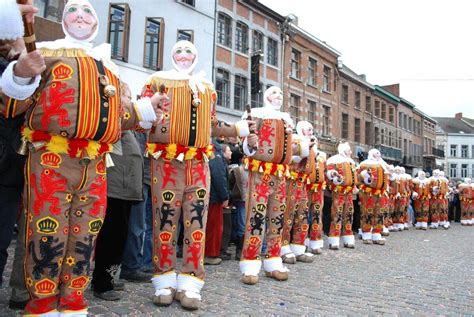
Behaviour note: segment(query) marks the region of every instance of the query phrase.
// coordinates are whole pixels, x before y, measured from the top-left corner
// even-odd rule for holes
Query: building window
[[[323,91],[328,92],[332,91],[331,90],[331,86],[330,84],[331,78],[331,68],[325,65],[323,69]]]
[[[409,117],[408,120],[408,130],[412,132],[413,130],[413,122],[412,117]]]
[[[184,40],[188,41],[193,43],[194,41],[194,31],[192,30],[177,30],[177,41]]]
[[[472,145],[471,148],[471,158],[474,158],[474,145]]]
[[[461,164],[461,178],[465,178],[468,177],[468,164]]]
[[[269,38],[267,40],[267,60],[268,64],[275,66],[277,66],[278,62],[278,43],[276,40]]]
[[[395,115],[394,113],[394,109],[393,107],[389,107],[389,122],[394,123],[394,119]]]
[[[360,143],[360,120],[359,118],[355,118],[354,123],[354,141],[358,143]]]
[[[245,108],[246,103],[247,105],[247,80],[246,78],[242,76],[237,75],[235,76],[234,91],[234,109],[243,111]]]
[[[399,112],[398,127],[402,127],[403,117],[403,116],[402,112]]]
[[[61,0],[34,0],[34,4],[38,9],[38,15],[42,17],[53,21],[60,22],[62,21],[63,10],[64,10],[65,1]]]
[[[180,0],[180,2],[181,2],[194,7],[195,5],[195,0]]]
[[[128,4],[110,4],[109,7],[108,35],[107,40],[111,45],[112,58],[126,62],[127,62],[128,58],[129,29],[130,23],[130,10]]]
[[[161,18],[146,18],[145,32],[145,36],[144,55],[143,67],[146,68],[157,70],[162,68],[162,59],[163,19]]]
[[[243,53],[247,53],[248,49],[248,26],[241,22],[237,22],[236,25],[236,33],[235,46],[236,50],[237,50]]]
[[[450,156],[452,157],[456,157],[457,155],[457,145],[452,144],[451,146],[450,144]]]
[[[291,54],[291,77],[300,79],[300,65],[301,53],[295,49],[292,49]]]
[[[299,120],[299,119],[298,114],[299,116],[300,100],[300,96],[299,96],[292,94],[290,96],[290,114],[295,123],[296,122]]]
[[[366,96],[365,101],[366,109],[364,109],[368,112],[372,112],[372,101],[371,96]]]
[[[382,128],[380,131],[380,144],[383,144],[381,145],[385,144],[385,129]]]
[[[374,110],[375,113],[374,113],[376,117],[380,117],[380,103],[377,99],[375,102],[375,110],[374,108],[375,112]]]
[[[342,85],[341,98],[343,103],[348,104],[349,102],[348,97],[349,99],[349,87],[346,85]]]
[[[457,177],[457,164],[450,164],[450,177],[455,178]]]
[[[329,106],[324,106],[323,104],[323,127],[322,134],[326,136],[330,135],[330,117],[331,115]]]
[[[252,39],[253,50],[255,54],[258,50],[261,53],[260,60],[263,61],[263,54],[264,50],[263,45],[263,38],[264,38],[262,33],[258,31],[254,30],[253,32]]]
[[[381,118],[385,120],[386,120],[386,104],[384,103],[382,103],[381,110]]]
[[[308,65],[308,80],[307,84],[313,86],[317,86],[317,61],[314,59],[310,57],[309,56]]]
[[[217,42],[228,47],[233,47],[231,46],[232,40],[232,34],[231,29],[232,31],[231,22],[231,18],[226,15],[219,13],[218,17],[217,26]]]
[[[461,157],[464,158],[468,158],[468,145],[461,145]]]
[[[309,100],[307,101],[308,107],[308,121],[314,125],[316,121],[316,114],[317,110],[316,109],[316,105],[317,105],[315,101]]]
[[[342,113],[342,123],[341,138],[347,140],[349,136],[349,118],[348,114]]]
[[[472,164],[471,173],[471,178],[473,178],[474,176],[474,164]]]
[[[354,106],[356,109],[360,109],[361,105],[361,93],[359,91],[355,91],[355,101]]]
[[[251,94],[251,106],[254,107],[262,107],[263,105],[263,87],[262,83],[259,83],[259,92],[255,94]]]
[[[372,133],[373,135],[372,127],[372,123],[368,121],[366,121],[365,124],[365,144],[368,145],[372,145]]]
[[[229,72],[226,71],[222,69],[217,69],[216,78],[216,90],[218,98],[217,99],[217,105],[227,108],[230,108],[230,79]]]

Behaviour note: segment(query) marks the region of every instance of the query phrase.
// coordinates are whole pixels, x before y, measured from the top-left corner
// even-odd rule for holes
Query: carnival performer
[[[445,175],[444,171],[439,171],[440,187],[439,198],[440,196],[440,205],[441,203],[440,210],[440,221],[439,225],[443,227],[445,229],[449,229],[450,225],[450,224],[448,216],[448,207],[449,185],[449,181],[445,176]]]
[[[395,184],[392,184],[391,189],[396,188],[396,193],[394,198],[393,221],[393,225],[394,231],[400,231],[404,230],[405,219],[404,218],[403,211],[405,207],[406,202],[405,202],[407,195],[406,193],[407,189],[405,180],[402,177],[402,171],[400,166],[395,166],[394,169]]]
[[[416,220],[415,228],[418,229],[426,230],[428,221],[429,210],[431,195],[430,188],[429,179],[427,179],[424,171],[420,170],[417,175],[412,181],[413,192],[412,193],[412,197],[414,201],[414,209]]]
[[[154,221],[153,236],[153,261],[155,268],[155,274],[152,280],[155,289],[153,301],[156,305],[165,306],[170,305],[174,299],[178,300],[183,308],[194,310],[199,308],[201,300],[201,290],[204,285],[205,272],[203,263],[210,182],[210,174],[208,161],[214,151],[210,140],[211,136],[249,136],[249,123],[244,120],[231,125],[217,120],[216,113],[216,93],[211,82],[205,78],[203,72],[193,74],[198,61],[198,53],[196,48],[190,41],[178,41],[173,47],[171,53],[174,70],[160,71],[153,74],[146,83],[143,94],[159,98],[158,106],[162,115],[151,129],[147,146],[147,153],[151,156],[152,200]],[[183,212],[184,234],[183,266],[178,275],[176,268],[176,256],[175,247],[178,239],[177,230],[181,213]],[[255,146],[257,138],[253,135],[248,138],[249,146]]]
[[[33,96],[23,101],[7,98],[4,102],[16,115],[26,111],[22,150],[30,148],[25,170],[26,178],[24,205],[27,210],[25,272],[27,285],[31,298],[25,309],[24,314],[55,314],[81,316],[87,315],[87,304],[84,298],[84,292],[90,280],[91,261],[96,237],[103,222],[106,200],[106,181],[104,155],[111,150],[112,144],[118,140],[122,128],[135,127],[142,112],[154,112],[150,100],[144,100],[132,107],[122,108],[120,101],[119,80],[114,65],[109,61],[110,45],[92,48],[91,42],[98,32],[98,18],[92,6],[87,0],[70,0],[65,7],[63,17],[63,28],[66,38],[52,42],[37,43],[47,68],[41,75],[41,81]],[[12,73],[14,65],[10,64],[3,75]]]
[[[400,208],[403,215],[404,223],[403,229],[405,230],[409,230],[409,222],[414,220],[410,220],[409,217],[408,212],[408,208],[410,204],[410,198],[412,195],[412,191],[413,187],[412,178],[409,174],[405,172],[404,166],[400,167],[401,171],[400,181],[401,185],[400,186],[400,190],[404,193],[405,197],[406,198],[401,201]],[[401,193],[402,197],[404,195]]]
[[[312,253],[306,253],[305,241],[309,231],[308,216],[309,205],[308,198],[307,186],[309,182],[309,177],[315,167],[315,152],[310,149],[308,157],[303,158],[298,155],[293,155],[291,164],[289,165],[290,171],[290,176],[287,182],[287,207],[284,215],[281,252],[282,259],[284,263],[293,264],[297,261],[308,263],[314,262],[314,258]],[[314,142],[312,139],[313,129],[310,123],[306,121],[299,121],[296,127],[297,134],[292,137],[293,142],[304,141],[312,146]]]
[[[286,191],[286,179],[289,175],[288,165],[291,160],[293,154],[305,157],[309,155],[309,144],[304,140],[300,140],[299,145],[292,145],[292,134],[293,122],[288,113],[280,111],[283,99],[281,88],[273,86],[264,91],[264,107],[252,109],[251,118],[256,120],[257,128],[255,132],[259,138],[258,147],[250,152],[244,147],[244,151],[247,156],[244,160],[244,167],[249,170],[248,187],[246,202],[247,218],[246,230],[240,268],[242,275],[242,282],[246,284],[256,284],[258,280],[258,274],[262,264],[260,255],[266,231],[266,252],[264,256],[263,265],[266,276],[279,280],[288,280],[288,270],[282,263],[281,253],[283,222],[287,196]]]
[[[386,191],[387,203],[387,208],[384,214],[384,226],[382,234],[384,236],[388,236],[390,231],[395,231],[394,224],[394,213],[396,197],[399,195],[398,190],[399,192],[397,175],[395,172],[395,167],[392,165],[388,165],[387,167],[389,179],[388,182],[388,186]]]
[[[352,195],[357,194],[358,190],[356,186],[356,168],[355,163],[351,157],[352,153],[349,143],[339,143],[338,150],[338,154],[331,157],[326,161],[327,170],[326,174],[330,184],[329,187],[332,193],[331,222],[328,241],[330,250],[339,250],[339,238],[342,233],[343,245],[347,248],[355,248],[355,241],[352,229],[352,225],[354,209],[353,204]]]
[[[441,193],[442,182],[439,174],[440,170],[435,168],[432,175],[429,179],[429,183],[431,196],[430,203],[429,213],[430,229],[437,229],[440,223],[440,216],[442,207],[442,203],[445,193]]]
[[[368,154],[368,158],[360,163],[358,168],[359,196],[361,207],[361,222],[363,243],[368,244],[372,244],[384,245],[386,240],[382,236],[384,221],[384,215],[389,207],[389,202],[387,190],[389,186],[389,179],[390,175],[386,163],[382,160],[379,150],[375,149],[371,149]]]
[[[303,134],[312,137],[314,144],[311,149],[314,151],[314,166],[309,175],[309,182],[307,186],[308,193],[309,215],[311,219],[309,226],[309,236],[306,240],[305,243],[309,251],[313,254],[321,254],[323,246],[323,228],[322,224],[324,200],[324,191],[326,188],[326,175],[325,171],[327,154],[318,149],[318,142],[317,138],[313,136],[313,126],[309,123],[301,122]]]
[[[461,225],[468,226],[473,225],[471,211],[472,211],[474,198],[473,193],[474,187],[473,189],[471,178],[464,178],[463,182],[458,185],[458,190],[461,203]]]

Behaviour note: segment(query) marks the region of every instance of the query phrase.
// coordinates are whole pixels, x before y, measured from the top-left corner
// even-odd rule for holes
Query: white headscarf
[[[87,0],[69,0],[65,6],[63,13],[63,18],[62,27],[63,31],[66,36],[65,39],[71,42],[80,44],[86,46],[92,47],[91,43],[96,37],[98,33],[99,29],[99,20],[96,12],[91,3]],[[77,39],[70,35],[65,25],[64,18],[69,9],[72,5],[78,5],[87,6],[91,10],[91,14],[95,17],[97,25],[93,33],[87,38],[83,40]]]

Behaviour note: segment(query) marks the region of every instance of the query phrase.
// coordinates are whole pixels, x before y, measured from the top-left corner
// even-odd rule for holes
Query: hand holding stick
[[[27,51],[28,52],[32,52],[36,50],[36,46],[35,42],[36,40],[34,32],[33,24],[27,21],[27,19],[26,15],[22,14],[22,16],[24,27],[24,40]],[[17,0],[18,5],[26,5],[30,4],[28,0]]]

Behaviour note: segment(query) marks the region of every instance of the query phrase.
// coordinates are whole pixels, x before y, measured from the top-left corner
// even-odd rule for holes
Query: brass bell
[[[28,141],[23,137],[22,136],[21,143],[21,144],[18,150],[17,151],[18,154],[21,155],[26,156],[28,153],[28,149],[29,149],[28,145]]]
[[[155,160],[159,159],[162,153],[162,150],[160,150],[156,152],[152,154],[152,155]]]
[[[46,142],[44,141],[39,141],[37,142],[32,142],[28,144],[28,147],[30,151],[35,152],[39,150],[45,146],[46,144]]]
[[[115,86],[111,85],[106,85],[104,88],[104,92],[105,96],[110,97],[114,97],[116,94],[117,90]]]
[[[184,153],[180,153],[177,157],[176,159],[180,162],[182,163],[184,159]]]
[[[207,155],[205,154],[203,154],[203,158],[206,163],[210,162],[209,161],[209,159]]]
[[[147,151],[146,149],[143,155],[145,158],[149,158],[150,156],[148,149]]]
[[[79,163],[80,165],[85,167],[85,166],[89,165],[89,164],[91,161],[90,157],[89,157],[87,152],[84,148],[81,153],[81,157],[79,161]]]
[[[106,153],[105,156],[105,162],[106,168],[109,168],[115,166],[115,165],[110,154],[108,153]]]
[[[194,99],[193,97],[192,104],[195,108],[196,107],[200,106],[201,102],[201,100],[199,98],[195,97]]]

